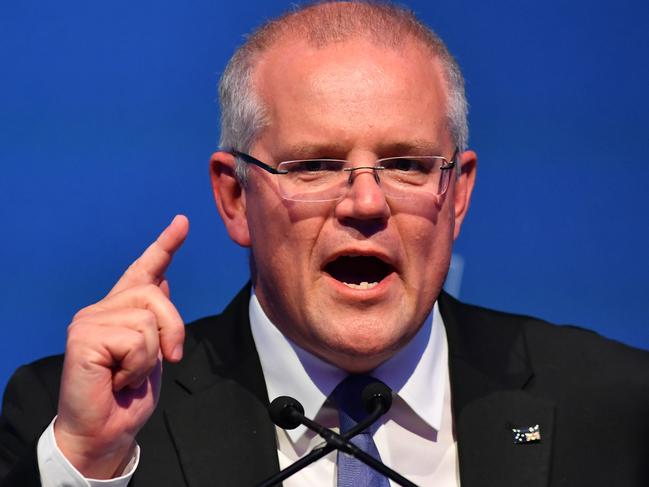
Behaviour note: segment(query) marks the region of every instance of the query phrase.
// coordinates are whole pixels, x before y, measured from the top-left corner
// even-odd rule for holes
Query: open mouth
[[[337,280],[349,287],[355,289],[369,290],[375,287],[394,270],[391,265],[377,257],[371,256],[340,256],[325,266],[324,271]]]

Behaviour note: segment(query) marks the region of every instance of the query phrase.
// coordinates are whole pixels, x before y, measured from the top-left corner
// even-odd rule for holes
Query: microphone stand
[[[348,440],[361,432],[377,420],[384,412],[383,404],[377,403],[373,411],[363,420],[342,436],[331,430],[322,426],[306,417],[296,409],[291,410],[291,414],[294,418],[325,439],[327,445],[315,449],[306,455],[265,481],[259,484],[258,487],[270,487],[275,486],[295,473],[326,455],[335,449],[338,449],[353,456],[367,465],[391,479],[403,487],[417,487],[416,485],[359,448]]]

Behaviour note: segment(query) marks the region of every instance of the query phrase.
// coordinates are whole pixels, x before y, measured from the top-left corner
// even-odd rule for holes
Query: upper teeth
[[[356,289],[370,289],[378,285],[378,282],[373,282],[369,283],[364,281],[359,284],[351,283],[344,282],[345,285],[351,288]]]

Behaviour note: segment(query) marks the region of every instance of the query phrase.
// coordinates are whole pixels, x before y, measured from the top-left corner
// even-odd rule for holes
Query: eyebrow
[[[283,153],[289,155],[293,158],[304,158],[306,159],[314,157],[321,157],[325,155],[340,157],[344,157],[348,150],[348,149],[344,144],[336,143],[325,143],[323,144],[299,144],[287,147]]]
[[[388,143],[381,145],[379,152],[385,156],[412,155],[440,155],[441,149],[438,143],[425,140],[416,139],[411,141]]]
[[[427,140],[415,139],[409,141],[391,142],[381,143],[375,150],[378,158],[402,155],[441,155],[441,150],[438,143],[432,142]],[[312,143],[291,145],[282,151],[282,154],[293,159],[306,159],[316,157],[325,157],[345,158],[350,151],[350,147],[341,143],[326,143],[322,144]]]

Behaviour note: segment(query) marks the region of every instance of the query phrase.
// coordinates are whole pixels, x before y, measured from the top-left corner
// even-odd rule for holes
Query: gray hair
[[[279,40],[289,36],[304,38],[313,46],[320,47],[361,35],[369,37],[378,44],[393,47],[399,46],[409,37],[421,42],[441,64],[444,71],[448,97],[446,119],[453,141],[460,151],[466,149],[468,141],[467,105],[464,86],[464,79],[458,64],[441,39],[408,9],[386,3],[378,3],[365,0],[349,1],[326,1],[299,8],[265,24],[248,37],[245,43],[239,47],[229,62],[220,80],[219,91],[221,114],[220,146],[248,152],[262,129],[270,123],[266,107],[253,86],[253,74],[259,57]],[[236,175],[244,185],[247,178],[247,165],[237,160]]]

